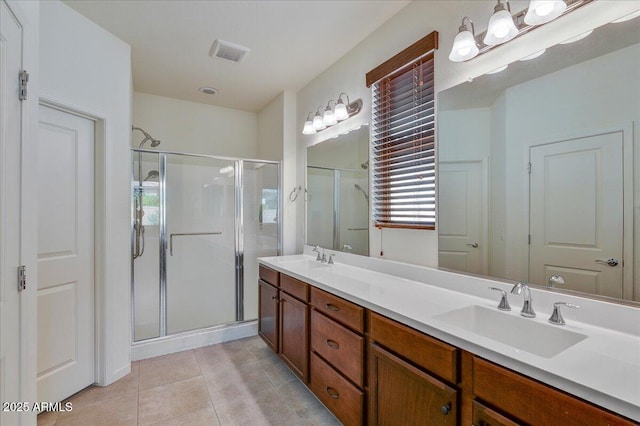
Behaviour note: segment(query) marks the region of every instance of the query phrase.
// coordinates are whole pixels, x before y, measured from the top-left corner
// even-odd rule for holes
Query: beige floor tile
[[[61,412],[56,422],[56,426],[87,426],[85,425],[100,426],[133,425],[137,424],[138,397],[134,394],[130,394],[83,406],[78,408],[74,407],[72,411],[66,412]]]
[[[37,416],[37,426],[54,426],[57,419],[59,415],[59,412],[55,411],[50,411],[52,412],[46,412],[42,413]]]
[[[242,366],[234,366],[234,368],[219,372],[206,378],[207,385],[212,402],[227,401],[236,398],[252,398],[254,394],[263,390],[273,387],[271,382],[259,365],[256,362]]]
[[[171,419],[159,422],[160,423],[154,423],[153,426],[219,426],[220,424],[216,414],[212,406],[198,410],[180,417],[175,417]]]
[[[196,377],[145,390],[141,390],[139,394],[139,411],[138,420],[140,425],[148,425],[188,414],[196,410],[205,408],[211,405],[211,401],[207,389],[206,385],[202,377]]]
[[[235,398],[228,400],[214,403],[214,407],[218,415],[220,422],[223,426],[232,425],[251,424],[251,422],[259,423],[259,419],[268,419],[268,417],[283,412],[292,412],[275,389],[271,388],[253,394],[253,398]]]
[[[257,361],[267,376],[271,381],[274,387],[278,387],[286,383],[298,380],[298,379],[284,363],[278,358],[270,358]]]
[[[108,386],[104,387],[96,386],[91,386],[76,394],[66,400],[72,402],[74,408],[80,408],[87,405],[126,395],[134,394],[137,396],[139,382],[138,375],[138,363],[132,363],[132,369],[131,373]]]
[[[161,356],[140,361],[139,368],[139,390],[144,390],[199,376],[201,372],[192,350]]]
[[[326,411],[326,408],[322,404],[300,380],[296,380],[283,384],[277,388],[279,393],[293,411],[301,417],[306,418],[311,416],[318,412]]]

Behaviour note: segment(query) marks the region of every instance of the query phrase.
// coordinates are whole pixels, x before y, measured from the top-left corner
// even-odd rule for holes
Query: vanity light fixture
[[[313,134],[317,133],[313,125],[312,117],[311,119],[310,117],[311,113],[309,113],[307,117],[307,119],[304,124],[303,130],[303,134]]]
[[[472,20],[467,15],[462,19],[462,23],[459,29],[459,31],[454,40],[454,43],[449,58],[452,62],[462,62],[473,58],[478,55],[479,49],[475,37],[475,28]],[[471,32],[466,24],[464,24],[466,19],[471,25]]]
[[[462,62],[467,61],[515,38],[522,35],[559,17],[569,13],[595,0],[530,0],[528,8],[512,15],[509,0],[498,0],[493,12],[489,21],[487,31],[479,35],[475,35],[474,23],[469,17],[465,16],[453,43],[449,58],[452,62]],[[466,20],[471,24],[471,32],[465,22]],[[532,60],[534,55],[530,55]]]
[[[350,102],[348,95],[343,92],[338,95],[337,101],[329,100],[326,106],[319,106],[312,119],[310,118],[313,113],[309,113],[304,123],[302,133],[306,135],[314,134],[347,119],[352,116],[360,112],[362,108],[362,99]],[[344,103],[343,96],[346,97],[347,104]],[[334,102],[334,108],[331,108],[331,102]]]
[[[531,0],[528,10],[524,18],[524,22],[529,25],[540,25],[551,21],[563,14],[567,7],[566,3],[562,0]]]
[[[511,12],[509,0],[506,0],[506,9],[504,4],[502,4],[501,0],[497,0],[497,4],[494,8],[494,12],[489,21],[488,28],[483,41],[487,46],[493,46],[504,43],[514,38],[519,33],[514,22]]]

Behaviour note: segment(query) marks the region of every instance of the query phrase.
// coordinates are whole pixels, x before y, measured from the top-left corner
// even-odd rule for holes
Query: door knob
[[[473,242],[475,243],[471,243],[465,244],[468,246],[472,246],[470,247],[477,248],[479,246],[477,242]]]
[[[607,264],[608,266],[613,267],[617,266],[619,263],[619,261],[618,260],[614,258],[609,258],[611,259],[604,260],[600,259],[596,259],[595,262],[598,263]]]

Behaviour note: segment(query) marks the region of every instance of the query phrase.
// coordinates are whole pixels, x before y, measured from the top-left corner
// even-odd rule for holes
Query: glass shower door
[[[164,197],[166,201],[165,217],[166,297],[166,314],[167,334],[171,334],[229,323],[236,321],[236,257],[235,236],[236,204],[235,185],[236,177],[235,162],[210,158],[171,154],[167,154],[166,161]]]
[[[243,275],[244,321],[258,318],[258,257],[273,256],[278,255],[279,251],[279,209],[280,203],[278,185],[279,168],[278,164],[249,161],[243,161],[242,173],[243,189],[243,227],[244,231],[243,242]]]
[[[133,313],[134,319],[134,325],[133,330],[134,340],[143,340],[160,336],[160,319],[159,254],[160,242],[159,161],[159,155],[155,153],[139,152],[133,155],[133,177],[132,186],[133,208],[132,212],[133,220],[132,250],[133,268],[132,278],[136,284],[133,288],[135,304]]]

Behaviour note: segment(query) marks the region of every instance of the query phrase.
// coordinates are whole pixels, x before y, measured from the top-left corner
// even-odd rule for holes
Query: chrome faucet
[[[511,293],[514,294],[519,294],[523,293],[524,300],[521,312],[521,315],[528,318],[532,318],[536,317],[536,313],[533,309],[531,292],[527,283],[525,282],[519,282],[512,288]]]
[[[312,250],[312,251],[317,253],[316,261],[322,261],[323,254],[321,257],[321,253],[320,250],[321,250],[320,246],[315,246]]]

